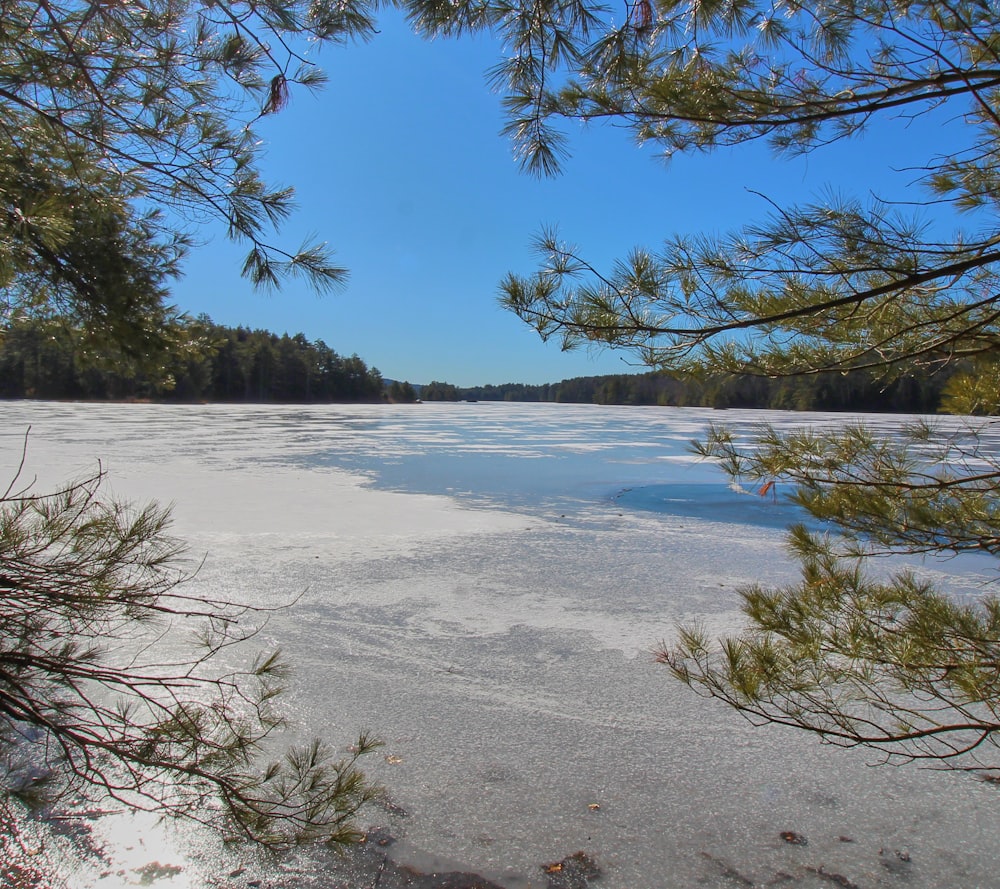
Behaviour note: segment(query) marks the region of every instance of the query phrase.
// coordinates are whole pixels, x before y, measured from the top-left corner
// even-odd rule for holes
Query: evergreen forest
[[[93,349],[86,331],[60,318],[34,319],[9,326],[0,336],[0,397],[49,399],[203,401],[220,402],[349,402],[381,400],[385,385],[380,373],[357,356],[343,357],[321,340],[309,342],[303,334],[279,335],[267,331],[222,326],[201,315],[198,319],[181,318],[172,322],[160,347],[152,354],[137,354],[125,347]]]
[[[949,406],[951,390],[960,373],[955,367],[934,374],[924,373],[902,377],[889,381],[863,370],[770,378],[760,376],[723,373],[682,378],[658,372],[580,377],[542,385],[512,383],[465,388],[435,381],[419,389],[421,400],[491,400],[701,407],[859,412],[935,413]]]
[[[964,372],[955,364],[938,373],[920,372],[888,381],[864,370],[771,378],[730,373],[683,377],[656,372],[580,377],[539,385],[510,382],[465,388],[437,380],[422,386],[385,378],[356,354],[344,358],[321,340],[309,341],[302,332],[292,335],[217,324],[206,317],[174,319],[156,350],[139,355],[125,347],[109,350],[105,341],[96,349],[87,331],[63,317],[34,318],[9,325],[0,336],[0,397],[93,400],[146,400],[192,402],[322,402],[507,401],[863,412],[934,413],[949,407],[949,394]]]

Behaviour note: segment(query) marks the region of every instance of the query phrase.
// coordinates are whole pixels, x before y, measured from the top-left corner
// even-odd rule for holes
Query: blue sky
[[[321,339],[342,354],[356,353],[388,377],[419,383],[441,380],[465,386],[512,381],[543,384],[574,376],[639,370],[629,356],[611,352],[561,352],[557,343],[543,344],[532,330],[496,304],[497,284],[506,272],[530,273],[536,268],[530,242],[541,227],[554,225],[596,265],[604,268],[638,244],[654,248],[673,232],[726,231],[764,216],[769,208],[754,190],[778,201],[809,199],[828,187],[861,195],[869,188],[896,195],[915,175],[902,169],[927,158],[927,127],[891,125],[863,139],[794,160],[775,159],[762,144],[662,162],[651,149],[638,149],[626,130],[593,126],[570,129],[572,155],[560,177],[542,181],[521,173],[500,130],[504,122],[498,96],[489,90],[484,73],[497,59],[498,48],[485,38],[426,42],[410,34],[393,12],[384,15],[380,33],[370,44],[324,49],[317,58],[331,80],[317,96],[299,89],[287,108],[259,130],[268,145],[263,170],[269,182],[296,188],[298,209],[277,240],[292,250],[309,234],[326,241],[352,276],[344,291],[318,296],[303,283],[289,282],[277,295],[256,291],[238,275],[243,253],[208,226],[186,264],[186,275],[174,288],[173,300],[182,311],[207,314],[219,323],[263,328]]]

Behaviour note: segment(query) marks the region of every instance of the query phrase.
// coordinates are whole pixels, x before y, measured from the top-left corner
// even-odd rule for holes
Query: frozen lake
[[[253,603],[293,603],[268,623],[265,642],[282,646],[296,670],[286,707],[299,732],[345,746],[364,727],[387,743],[366,768],[388,787],[394,806],[372,809],[362,823],[383,828],[398,840],[388,849],[395,860],[420,868],[474,871],[513,889],[548,886],[540,866],[582,850],[600,865],[604,889],[759,886],[1000,887],[1000,790],[963,775],[905,767],[872,768],[873,754],[832,748],[789,730],[752,727],[724,706],[698,698],[652,662],[651,651],[683,622],[699,621],[719,633],[740,627],[736,588],[749,581],[786,582],[796,575],[782,548],[782,526],[795,516],[790,507],[733,494],[713,466],[696,462],[686,448],[714,420],[749,432],[762,418],[780,425],[841,423],[841,416],[686,409],[478,403],[399,406],[207,406],[105,405],[0,402],[0,446],[9,476],[18,464],[25,429],[31,425],[27,470],[43,490],[104,464],[111,488],[124,498],[173,502],[176,532],[204,564],[190,588]],[[138,884],[144,863],[164,863],[160,887],[241,886],[350,886],[346,868],[314,853],[263,868],[218,857],[209,842],[175,836],[120,840],[112,818],[105,839],[126,864],[74,869],[71,884],[104,887]],[[916,565],[960,594],[979,595],[994,575],[991,562]],[[779,835],[790,830],[805,836],[809,845],[789,846]],[[872,416],[870,423],[891,432],[899,418]]]

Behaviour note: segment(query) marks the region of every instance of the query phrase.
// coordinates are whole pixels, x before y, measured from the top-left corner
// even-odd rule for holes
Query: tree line
[[[775,378],[725,373],[693,377],[678,377],[657,372],[579,377],[542,385],[511,383],[464,388],[443,382],[433,382],[420,389],[421,400],[440,400],[513,401],[676,406],[701,406],[719,408],[874,412],[933,413],[951,405],[952,382],[957,379],[957,369],[950,368],[936,373],[920,372],[887,381],[868,371],[803,375]]]
[[[138,399],[234,402],[348,402],[381,400],[386,385],[380,373],[357,356],[343,357],[321,340],[309,341],[302,333],[278,335],[269,331],[219,325],[202,315],[197,319],[178,318],[169,327],[165,345],[151,354],[136,354],[125,348],[110,350],[102,343],[99,354],[92,349],[86,331],[61,317],[25,320],[8,326],[0,338],[0,396],[51,399]]]
[[[385,378],[356,355],[341,356],[321,340],[309,341],[302,332],[291,335],[216,324],[206,316],[175,319],[167,328],[163,345],[151,354],[136,354],[125,348],[110,350],[104,342],[95,350],[87,332],[61,316],[22,320],[7,327],[0,338],[0,397],[17,398],[104,400],[141,399],[172,401],[251,402],[347,402],[387,400],[393,402],[473,400],[833,411],[931,413],[950,406],[950,395],[960,375],[954,366],[936,373],[919,372],[887,381],[866,370],[773,378],[729,373],[681,377],[656,372],[578,377],[539,385],[509,382],[462,388],[439,380],[422,386]]]

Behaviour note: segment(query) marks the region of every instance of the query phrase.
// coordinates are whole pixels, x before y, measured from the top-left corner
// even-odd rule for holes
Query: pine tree
[[[276,286],[287,275],[302,275],[320,289],[339,285],[346,276],[321,245],[305,244],[292,252],[270,244],[269,235],[291,211],[292,190],[267,186],[257,168],[261,143],[254,126],[262,117],[281,111],[294,85],[316,88],[324,75],[303,56],[310,42],[338,43],[370,35],[374,26],[364,2],[299,1],[258,3],[150,0],[134,3],[94,3],[71,0],[16,0],[3,6],[0,39],[0,226],[5,234],[0,249],[0,320],[43,307],[78,310],[82,321],[113,333],[119,343],[138,336],[137,352],[164,319],[166,286],[189,242],[190,221],[213,217],[225,223],[230,238],[248,247],[243,273],[260,286]]]
[[[276,846],[310,839],[349,844],[360,837],[352,817],[377,791],[357,768],[357,760],[376,743],[363,736],[343,758],[318,740],[272,759],[262,757],[262,745],[284,725],[277,703],[289,671],[278,653],[265,654],[243,667],[224,667],[223,651],[253,639],[266,614],[258,609],[187,593],[181,562],[184,547],[169,535],[169,513],[154,505],[141,508],[99,497],[102,473],[49,495],[11,486],[0,498],[0,746],[6,790],[29,802],[51,804],[72,790],[76,798],[115,799],[129,806],[204,822],[230,835]]]

